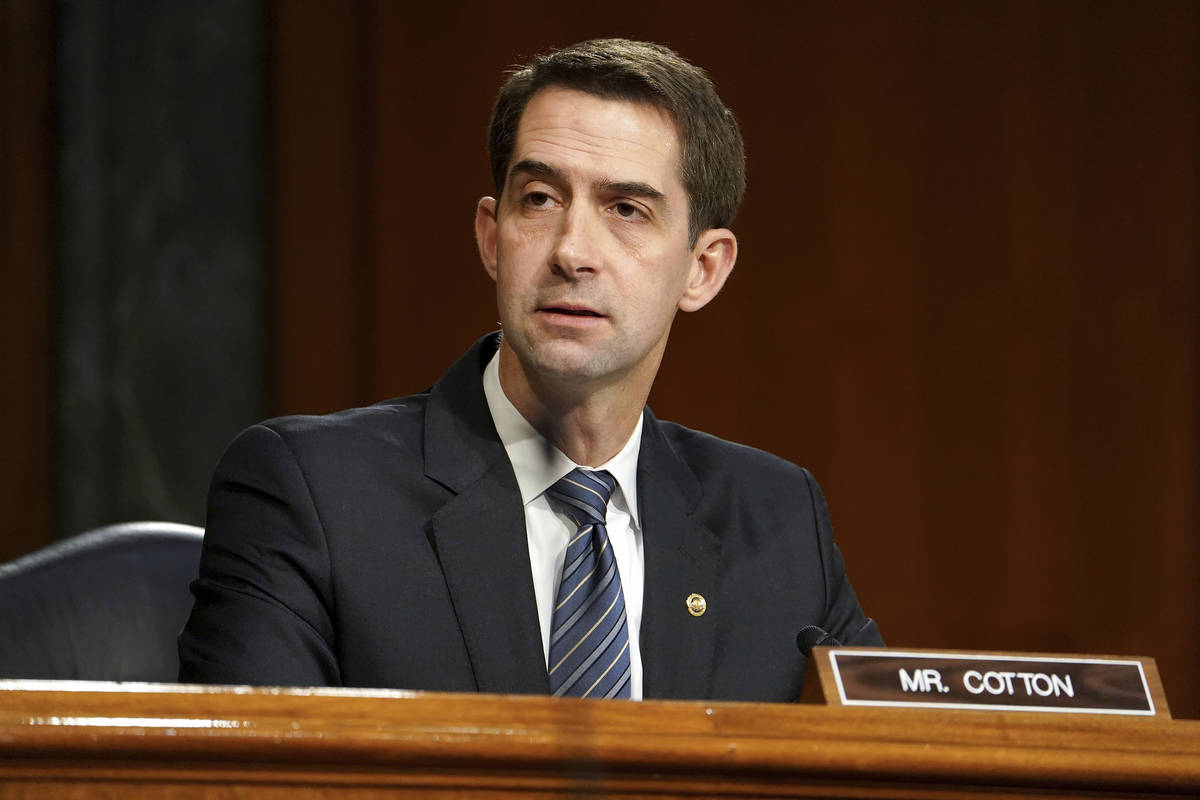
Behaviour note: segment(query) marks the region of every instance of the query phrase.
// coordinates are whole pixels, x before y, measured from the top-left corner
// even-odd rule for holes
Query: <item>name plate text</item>
[[[1113,714],[1154,716],[1156,707],[1140,660],[1002,655],[955,654],[928,652],[858,651],[833,648],[826,651],[841,705],[867,706],[934,707],[943,708]]]

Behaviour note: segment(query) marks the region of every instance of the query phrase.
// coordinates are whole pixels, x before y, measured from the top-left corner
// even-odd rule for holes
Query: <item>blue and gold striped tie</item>
[[[570,516],[578,528],[568,547],[552,620],[548,664],[551,692],[556,696],[629,699],[630,695],[630,668],[629,637],[624,599],[618,569],[605,525],[607,505],[616,484],[609,472],[575,469],[547,490],[548,497]]]

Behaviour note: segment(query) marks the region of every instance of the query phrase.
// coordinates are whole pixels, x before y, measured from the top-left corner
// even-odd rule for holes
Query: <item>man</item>
[[[772,456],[655,419],[645,406],[677,310],[698,311],[719,292],[734,265],[738,246],[729,226],[744,191],[744,159],[738,126],[703,73],[663,46],[601,39],[558,51],[511,75],[497,101],[489,134],[496,195],[479,201],[474,229],[484,267],[496,283],[503,335],[483,338],[427,393],[323,417],[272,420],[245,431],[230,448],[215,474],[194,613],[180,639],[181,678],[188,681],[299,685],[323,684],[598,697],[793,700],[799,693],[805,662],[794,641],[803,627],[818,624],[846,643],[881,644],[845,577],[821,493],[807,471]]]

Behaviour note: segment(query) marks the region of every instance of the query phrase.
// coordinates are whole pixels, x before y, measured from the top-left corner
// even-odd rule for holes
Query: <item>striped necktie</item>
[[[576,468],[547,490],[548,497],[570,516],[578,527],[567,548],[562,577],[552,618],[548,665],[551,691],[555,696],[629,699],[630,695],[630,668],[629,637],[625,606],[618,569],[605,525],[607,505],[617,482],[607,471],[587,471]]]

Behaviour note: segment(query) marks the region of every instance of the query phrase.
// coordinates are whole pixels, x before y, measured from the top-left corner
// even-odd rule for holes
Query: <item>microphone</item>
[[[797,647],[807,659],[812,659],[812,649],[817,646],[826,646],[841,647],[842,643],[822,628],[816,625],[809,625],[800,630],[796,639]]]

